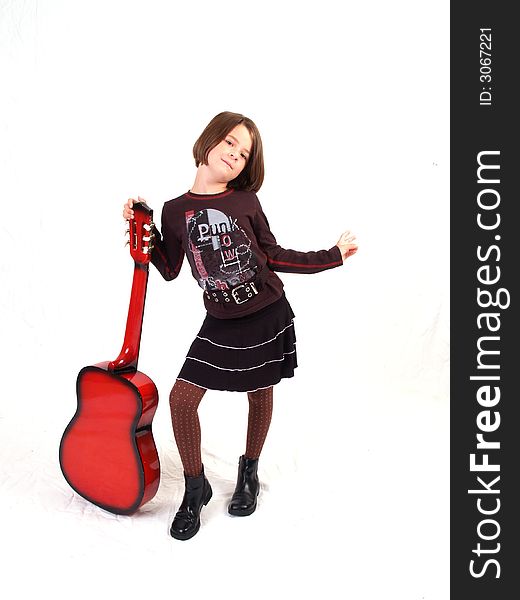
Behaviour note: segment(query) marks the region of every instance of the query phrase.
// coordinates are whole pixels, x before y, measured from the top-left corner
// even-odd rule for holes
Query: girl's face
[[[247,128],[244,125],[240,124],[233,128],[223,140],[208,153],[208,166],[218,178],[221,181],[229,182],[237,177],[242,171],[246,165],[249,158],[252,146],[252,141],[251,136]]]

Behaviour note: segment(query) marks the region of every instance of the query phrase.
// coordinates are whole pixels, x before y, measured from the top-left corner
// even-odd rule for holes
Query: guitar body
[[[60,466],[66,480],[75,491],[92,503],[115,514],[130,515],[155,496],[159,485],[160,473],[159,459],[152,433],[152,422],[158,403],[158,392],[154,382],[137,368],[150,256],[153,247],[152,210],[142,201],[134,206],[135,217],[129,224],[130,252],[135,264],[124,343],[119,356],[113,361],[102,362],[82,368],[77,377],[77,410],[62,436],[59,451]]]
[[[151,428],[152,422],[158,403],[158,394],[156,386],[150,378],[139,371],[128,373],[115,373],[107,369],[108,361],[85,367],[79,372],[77,380],[77,411],[67,427],[61,440],[59,456],[62,472],[70,486],[88,501],[112,513],[130,515],[156,494],[160,479],[160,464]]]

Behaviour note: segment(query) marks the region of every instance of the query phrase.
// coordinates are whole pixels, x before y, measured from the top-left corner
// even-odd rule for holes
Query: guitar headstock
[[[152,229],[154,224],[152,219],[153,217],[153,210],[147,205],[145,201],[133,202],[134,218],[128,221],[129,227],[127,231],[129,238],[127,241],[130,247],[130,253],[135,262],[142,264],[148,264],[151,259],[151,254],[153,246],[154,235]]]

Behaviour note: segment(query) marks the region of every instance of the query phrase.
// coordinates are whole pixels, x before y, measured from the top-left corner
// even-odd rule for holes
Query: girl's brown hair
[[[234,179],[227,183],[227,187],[237,189],[257,192],[263,183],[264,175],[263,149],[260,134],[253,121],[241,114],[226,111],[218,114],[211,120],[195,143],[193,149],[196,167],[202,164],[208,165],[207,159],[209,152],[225,138],[236,125],[243,124],[248,130],[252,139],[252,145],[250,155],[242,172]]]

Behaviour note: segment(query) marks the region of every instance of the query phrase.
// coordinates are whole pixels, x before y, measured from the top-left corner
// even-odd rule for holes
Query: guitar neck
[[[141,335],[149,267],[148,263],[144,264],[135,262],[131,294],[123,346],[119,355],[116,359],[108,364],[108,369],[114,371],[136,371],[137,367]]]

